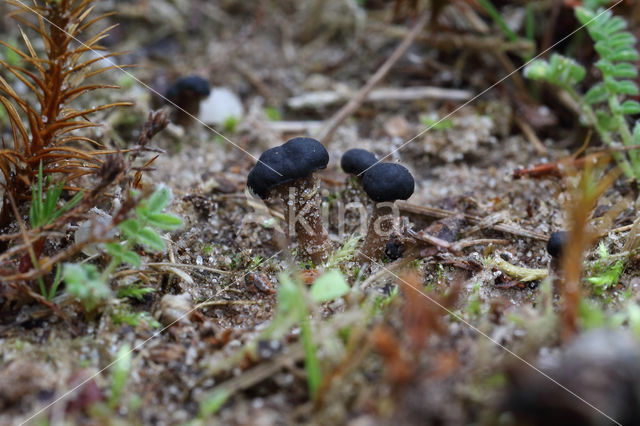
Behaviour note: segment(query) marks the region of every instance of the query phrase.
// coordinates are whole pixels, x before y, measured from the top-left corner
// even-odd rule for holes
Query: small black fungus
[[[385,244],[392,226],[392,216],[387,214],[389,206],[384,204],[407,199],[413,194],[415,182],[409,170],[403,166],[393,163],[378,163],[364,173],[362,184],[363,188],[370,198],[377,203],[373,209],[369,222],[366,236],[358,259],[359,263],[369,262],[380,258],[385,250]]]
[[[344,153],[341,159],[341,168],[346,173],[355,175],[359,175],[373,165],[378,161],[374,154],[364,149],[355,148],[349,150]]]
[[[562,256],[564,248],[567,242],[568,237],[567,232],[563,231],[559,231],[551,234],[547,244],[547,252],[554,258],[558,258]]]
[[[387,297],[392,295],[397,286],[391,283],[386,283],[382,288],[382,293]]]
[[[364,173],[363,182],[363,187],[371,199],[376,202],[389,202],[399,200],[407,200],[413,193],[415,184],[414,179],[408,169],[401,165],[394,163],[379,163],[372,167]]]
[[[385,254],[390,260],[394,261],[402,257],[402,247],[396,243],[392,241],[388,241],[386,245],[385,250]]]
[[[190,123],[190,116],[199,114],[200,101],[210,95],[210,87],[208,82],[201,77],[194,75],[185,77],[179,78],[168,90],[166,94],[166,103],[170,103],[179,108],[173,115],[172,119],[179,124],[186,125]]]
[[[313,172],[320,169],[326,168],[329,160],[328,152],[320,142],[312,138],[300,137],[289,140],[283,145],[266,150],[260,157],[257,164],[249,173],[247,183],[250,190],[263,199],[267,198],[270,190],[284,183],[308,176]]]
[[[179,78],[168,90],[165,97],[174,102],[183,96],[200,97],[207,97],[210,93],[210,86],[208,81],[199,76],[193,75]]]
[[[327,233],[323,226],[320,210],[319,180],[313,175],[314,171],[325,168],[329,160],[328,152],[320,142],[314,139],[305,137],[299,137],[290,140],[283,145],[269,149],[260,156],[258,162],[248,175],[247,186],[255,194],[263,199],[278,195],[285,204],[284,214],[287,227],[294,225],[300,254],[303,258],[311,260],[315,265],[319,265],[327,258],[330,245]],[[288,234],[292,236],[294,229],[288,229]],[[293,195],[290,188],[296,188]],[[293,225],[291,218],[296,218]],[[304,212],[301,218],[299,212]]]

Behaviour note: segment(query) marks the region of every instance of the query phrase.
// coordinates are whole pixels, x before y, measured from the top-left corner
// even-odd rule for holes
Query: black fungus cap
[[[547,244],[547,251],[553,258],[557,258],[561,257],[568,238],[567,232],[563,231],[559,231],[551,234]]]
[[[344,153],[341,159],[341,167],[345,173],[358,175],[366,170],[378,161],[373,153],[363,149],[355,148],[349,150]]]
[[[310,175],[314,171],[325,168],[329,160],[329,154],[320,142],[312,138],[298,137],[288,141],[283,145],[266,150],[260,157],[258,162],[248,175],[247,185],[251,191],[263,199],[267,197],[269,190],[284,183]]]
[[[414,179],[408,169],[401,165],[394,163],[379,163],[374,166],[364,173],[362,185],[365,191],[374,202],[386,202],[398,200],[406,200],[413,194],[414,188]]]
[[[210,86],[208,81],[197,75],[191,75],[185,77],[179,78],[169,89],[166,94],[167,98],[173,100],[177,98],[182,94],[187,94],[187,92],[192,92],[192,96],[208,96],[210,93]]]
[[[403,249],[400,245],[393,241],[389,241],[386,245],[385,250],[385,254],[387,258],[393,261],[394,261],[402,257]]]

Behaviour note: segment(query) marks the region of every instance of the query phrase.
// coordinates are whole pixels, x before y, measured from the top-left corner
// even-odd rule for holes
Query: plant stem
[[[113,273],[115,269],[122,261],[120,258],[112,257],[109,263],[105,269],[101,274],[100,279],[101,281],[106,282],[111,274]],[[135,240],[132,239],[128,239],[123,247],[123,252],[129,251],[135,244]],[[145,220],[140,223],[140,229],[143,229],[147,225],[147,221]]]
[[[316,398],[317,390],[321,380],[321,375],[316,353],[316,348],[313,341],[313,337],[309,319],[307,314],[307,318],[302,319],[300,323],[302,344],[304,349],[305,357],[305,368],[307,372],[308,386],[312,401]]]
[[[628,126],[625,118],[623,114],[616,114],[616,118],[618,122],[619,129],[623,142],[625,146],[630,146],[634,145],[633,137],[631,132]],[[640,156],[637,150],[631,150],[628,154],[632,164],[635,174],[636,180],[640,181]]]
[[[54,281],[50,290],[48,297],[46,295],[45,298],[50,301],[54,298],[54,297],[58,287],[61,281],[61,269],[60,263],[58,263],[56,269],[56,274],[54,278]]]
[[[581,108],[589,125],[595,128],[600,136],[607,146],[614,147],[615,144],[611,137],[610,132],[599,126],[595,113],[592,107],[584,101],[583,97],[578,94],[570,85],[563,85],[562,87]],[[612,155],[622,171],[628,178],[637,179],[635,171],[640,169],[633,167],[628,158],[622,153],[613,151]]]
[[[499,12],[492,3],[488,0],[478,0],[478,2],[481,6],[499,27],[505,35],[510,41],[517,41],[518,37],[508,26],[502,17]]]
[[[392,217],[383,213],[384,207],[374,206],[369,222],[366,236],[359,254],[357,258],[358,263],[362,264],[379,260],[384,252],[385,246],[389,238],[389,234],[391,227]]]

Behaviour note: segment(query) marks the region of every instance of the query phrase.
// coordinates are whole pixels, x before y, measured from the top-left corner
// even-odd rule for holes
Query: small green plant
[[[135,312],[131,311],[128,305],[124,304],[115,309],[111,313],[111,318],[114,324],[126,324],[135,327],[144,322],[149,328],[158,328],[162,325],[147,311]]]
[[[300,262],[300,269],[304,269],[302,270],[309,269],[313,269],[314,267],[314,265],[312,261],[310,260],[305,260]],[[297,257],[297,251],[294,251],[293,254],[294,257]]]
[[[264,261],[264,259],[262,256],[258,255],[257,255],[252,259],[251,264],[251,269],[255,269],[259,267]]]
[[[40,288],[42,293],[46,300],[51,301],[55,296],[60,283],[61,283],[62,279],[61,273],[62,269],[60,264],[56,264],[56,270],[54,280],[51,287],[49,291],[47,292],[43,284]]]
[[[504,34],[510,41],[514,41],[518,40],[518,36],[512,31],[493,4],[488,0],[478,0],[479,4],[498,26]]]
[[[633,62],[640,58],[635,45],[636,39],[630,32],[626,31],[627,23],[622,17],[614,16],[610,11],[594,10],[605,2],[593,1],[575,9],[576,18],[586,27],[589,35],[595,43],[594,47],[600,59],[595,64],[602,74],[602,81],[596,84],[583,94],[578,90],[578,85],[584,78],[586,74],[585,68],[572,59],[554,53],[549,61],[537,60],[532,62],[525,68],[524,75],[530,79],[546,81],[563,89],[576,103],[581,109],[584,123],[596,129],[602,140],[609,146],[614,147],[621,142],[626,146],[640,144],[640,122],[637,121],[632,131],[627,122],[628,116],[640,113],[640,103],[627,98],[639,95],[639,89],[634,80],[639,73]],[[624,174],[640,183],[640,155],[635,149],[626,153],[614,152],[613,155]]]
[[[138,267],[142,263],[139,256],[133,249],[137,243],[152,251],[162,251],[166,248],[164,242],[155,229],[168,230],[174,230],[182,226],[182,219],[162,212],[170,200],[170,191],[165,187],[160,187],[147,199],[141,200],[135,209],[135,216],[125,220],[117,226],[122,231],[121,241],[104,244],[104,248],[107,254],[111,256],[111,260],[105,269],[100,274],[94,264],[64,264],[63,274],[69,293],[81,301],[86,311],[91,312],[102,302],[110,297],[111,291],[107,283],[115,268],[124,262]]]
[[[134,285],[124,286],[119,288],[117,294],[117,298],[127,298],[134,299],[141,302],[143,301],[145,295],[152,293],[156,290],[150,287],[144,287],[136,284],[132,284]]]
[[[111,291],[94,264],[80,264],[66,263],[63,268],[63,274],[67,292],[80,301],[87,312],[91,312],[111,296]]]
[[[310,290],[310,295],[312,300],[319,303],[331,301],[343,296],[349,292],[350,288],[341,272],[337,270],[331,270],[326,272],[321,276],[315,280]]]
[[[608,322],[606,315],[600,304],[595,301],[586,299],[582,299],[579,306],[578,315],[580,326],[584,329],[594,329],[606,326]]]
[[[599,259],[593,263],[591,272],[593,275],[585,279],[594,286],[594,292],[599,295],[599,294],[617,284],[624,267],[624,264],[622,260],[612,263],[609,259],[611,255],[602,241],[598,247],[598,253]]]
[[[42,167],[42,163],[40,163],[38,172],[36,182],[32,190],[32,197],[29,215],[29,220],[31,228],[36,229],[51,224],[63,214],[70,210],[80,202],[82,198],[82,191],[77,193],[73,198],[58,208],[59,200],[65,183],[63,182],[51,187],[51,177],[47,176],[46,182],[44,182]],[[55,279],[51,289],[47,291],[43,278],[39,276],[38,281],[41,294],[49,301],[54,297],[60,282],[60,269],[58,266]],[[32,265],[38,265],[37,260],[45,241],[42,237],[34,243],[29,255]],[[48,186],[47,193],[43,194],[43,187]]]
[[[275,318],[272,322],[267,334],[280,334],[291,328],[294,324],[299,324],[301,331],[301,338],[305,356],[305,367],[307,374],[308,387],[312,398],[315,398],[316,392],[321,382],[321,372],[316,353],[316,346],[313,340],[312,330],[309,317],[310,313],[303,286],[298,282],[293,280],[286,274],[282,273],[279,277],[280,285],[278,289],[278,310]]]
[[[116,408],[118,404],[130,373],[132,353],[131,349],[128,343],[124,343],[119,349],[116,355],[113,368],[113,372],[110,391],[110,395],[108,401],[108,405],[112,410]]]
[[[36,182],[32,190],[32,197],[29,216],[31,228],[37,228],[51,224],[64,213],[70,210],[80,202],[83,195],[82,191],[76,193],[74,197],[65,203],[60,207],[57,206],[64,187],[64,180],[51,187],[51,176],[47,176],[47,179],[43,182],[42,162],[39,168]],[[48,188],[45,194],[43,194],[43,189],[46,185]]]
[[[278,109],[274,107],[265,107],[264,112],[268,119],[272,121],[281,121],[282,119],[282,115],[279,109]]]
[[[233,116],[229,116],[231,117],[226,118],[223,124],[223,130],[227,133],[235,133],[237,130],[240,121],[238,117]]]
[[[384,295],[376,297],[373,310],[375,314],[381,313],[386,310],[389,305],[398,297],[399,291],[398,286],[393,286],[390,291],[388,295]]]
[[[436,114],[429,114],[420,117],[421,123],[425,125],[434,130],[445,130],[453,128],[453,121],[450,119],[439,119]]]
[[[285,273],[281,273],[279,277],[280,285],[278,289],[278,309],[273,321],[265,332],[265,336],[272,338],[279,338],[297,323],[300,327],[301,340],[305,355],[305,368],[307,373],[308,387],[313,400],[322,381],[322,375],[316,352],[317,346],[314,341],[310,318],[310,303],[314,302],[318,303],[331,301],[347,294],[351,290],[340,271],[334,270],[326,273],[316,280],[308,293],[302,282],[293,279]]]
[[[230,393],[226,389],[222,388],[214,392],[200,403],[199,408],[199,418],[203,420],[212,415],[216,413],[224,404],[228,400]]]
[[[362,236],[354,234],[348,238],[340,248],[332,252],[329,257],[325,263],[325,269],[334,269],[352,260],[355,255],[359,243],[362,238]]]
[[[466,310],[470,315],[474,317],[478,317],[482,312],[482,300],[479,293],[480,283],[476,283],[473,288],[470,296],[468,300],[469,300]]]
[[[579,309],[579,317],[581,326],[585,329],[592,329],[605,327],[613,329],[618,329],[626,325],[636,338],[640,338],[640,305],[634,301],[630,301],[614,313],[607,312],[603,307],[602,303],[595,300],[582,299]]]

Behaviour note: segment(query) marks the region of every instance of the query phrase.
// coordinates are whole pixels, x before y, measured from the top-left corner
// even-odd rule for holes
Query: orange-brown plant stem
[[[587,158],[590,157],[581,157],[583,158],[575,159],[561,160],[556,162],[540,164],[524,169],[515,169],[512,176],[515,179],[520,179],[525,177],[534,178],[561,177],[566,173],[561,172],[563,168],[570,167],[578,169],[583,167]]]
[[[385,246],[389,238],[389,234],[392,226],[392,215],[384,212],[389,208],[376,205],[373,209],[368,225],[366,237],[359,254],[357,257],[357,261],[362,264],[379,260],[384,252]]]
[[[327,259],[330,247],[327,232],[324,227],[320,210],[321,198],[319,192],[319,181],[315,176],[311,175],[278,186],[273,191],[279,195],[284,203],[285,226],[287,235],[291,236],[295,232],[297,239],[299,256],[304,259],[309,259],[316,265],[320,265]]]
[[[569,218],[571,223],[567,245],[563,250],[562,263],[562,283],[560,291],[562,302],[560,314],[561,322],[561,336],[564,341],[571,339],[578,331],[578,313],[581,298],[580,289],[580,283],[582,276],[583,255],[597,236],[597,232],[589,227],[589,220],[592,212],[599,198],[613,183],[620,175],[620,169],[615,169],[598,179],[592,167],[588,166],[584,171],[575,197],[569,210]]]

